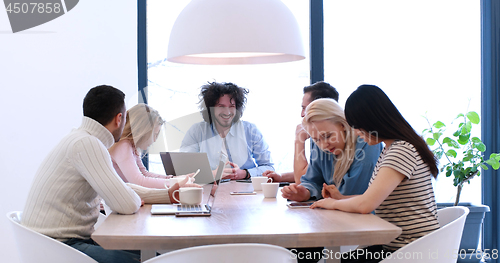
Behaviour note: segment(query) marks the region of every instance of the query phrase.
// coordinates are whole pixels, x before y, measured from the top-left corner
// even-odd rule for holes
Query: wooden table
[[[111,214],[92,235],[93,239],[106,249],[149,250],[172,250],[189,247],[212,244],[237,243],[259,243],[272,244],[288,248],[307,247],[324,247],[338,251],[338,247],[346,245],[367,245],[388,243],[401,233],[401,229],[371,214],[365,215],[328,210],[303,208],[291,209],[286,206],[287,200],[282,198],[279,191],[277,198],[264,198],[262,191],[257,191],[257,195],[230,195],[230,191],[248,191],[254,189],[250,183],[229,182],[220,184],[211,217],[177,217],[169,215],[150,215],[151,205],[146,205],[140,209],[138,213],[131,215],[125,215]]]

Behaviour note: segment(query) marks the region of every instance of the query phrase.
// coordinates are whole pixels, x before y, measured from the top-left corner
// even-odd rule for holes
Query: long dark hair
[[[376,132],[379,139],[389,139],[402,140],[406,141],[414,146],[420,155],[423,161],[428,165],[432,175],[436,178],[438,173],[437,160],[422,137],[418,135],[408,122],[404,118],[396,107],[389,98],[379,87],[372,85],[361,85],[348,98],[345,105],[345,116],[347,121],[351,127],[369,132]]]

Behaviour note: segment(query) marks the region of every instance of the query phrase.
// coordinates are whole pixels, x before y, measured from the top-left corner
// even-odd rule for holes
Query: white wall
[[[2,148],[0,155],[1,178],[0,189],[0,254],[3,262],[15,263],[19,262],[11,230],[5,215],[8,211],[22,210],[36,170],[45,156],[58,141],[73,128],[78,127],[81,122],[83,97],[91,87],[103,84],[112,85],[124,91],[129,98],[136,94],[137,86],[137,5],[136,1],[127,1],[111,0],[106,1],[88,0],[79,1],[78,5],[65,15],[40,26],[18,33],[12,34],[6,11],[0,7],[0,119],[2,123],[0,127],[0,135]]]

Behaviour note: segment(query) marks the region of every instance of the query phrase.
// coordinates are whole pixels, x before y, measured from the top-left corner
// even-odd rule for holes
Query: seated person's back
[[[84,114],[82,125],[63,138],[59,144],[53,149],[42,163],[37,172],[26,203],[22,218],[22,224],[36,231],[61,241],[82,244],[88,244],[97,250],[96,254],[83,251],[99,262],[116,262],[109,258],[121,258],[123,262],[132,262],[137,259],[137,255],[123,251],[108,251],[94,244],[90,238],[99,214],[101,197],[112,210],[122,214],[131,214],[136,212],[141,204],[141,199],[135,192],[122,181],[113,168],[109,154],[107,150],[121,135],[126,113],[123,92],[110,86],[99,86],[90,90],[86,96],[83,105]]]

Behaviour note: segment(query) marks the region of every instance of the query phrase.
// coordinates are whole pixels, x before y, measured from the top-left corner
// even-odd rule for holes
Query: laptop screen
[[[227,156],[225,153],[221,152],[219,163],[217,170],[214,176],[214,182],[211,189],[210,193],[208,197],[207,204],[210,210],[213,206],[214,202],[216,193],[217,193],[219,186],[220,179],[222,178],[224,168],[227,160]]]
[[[179,152],[160,152],[160,156],[166,173],[168,175],[175,175],[173,176],[188,174],[195,172],[198,169],[200,169],[200,173],[196,176],[196,183],[202,185],[208,184],[213,182],[214,175],[212,171],[208,160],[207,153]]]

